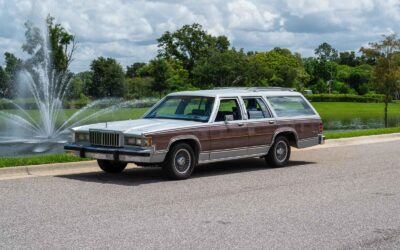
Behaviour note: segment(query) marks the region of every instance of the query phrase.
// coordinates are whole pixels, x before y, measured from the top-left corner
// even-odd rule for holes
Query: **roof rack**
[[[276,87],[216,87],[214,88],[215,90],[222,89],[229,89],[246,90],[255,92],[266,91],[294,91],[296,90],[292,88]]]

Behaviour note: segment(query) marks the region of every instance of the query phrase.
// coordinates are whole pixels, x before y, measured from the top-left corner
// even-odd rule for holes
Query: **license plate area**
[[[85,152],[85,157],[90,158],[106,160],[114,160],[114,154],[99,153],[89,152]]]

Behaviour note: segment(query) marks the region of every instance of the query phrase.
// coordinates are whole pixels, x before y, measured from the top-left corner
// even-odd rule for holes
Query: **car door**
[[[245,106],[245,112],[247,116],[248,138],[248,155],[255,155],[267,153],[269,148],[271,145],[274,133],[277,127],[275,119],[272,115],[272,113],[265,102],[261,97],[243,97],[243,101]]]
[[[219,102],[218,110],[210,128],[210,137],[211,143],[210,160],[234,158],[238,158],[247,154],[248,134],[247,124],[244,120],[244,115],[241,107],[239,98],[221,98]]]

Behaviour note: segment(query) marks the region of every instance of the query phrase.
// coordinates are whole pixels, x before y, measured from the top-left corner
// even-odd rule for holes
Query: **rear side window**
[[[244,101],[248,117],[248,119],[257,119],[270,118],[271,116],[265,104],[262,100],[261,98],[244,98],[243,101]]]
[[[271,97],[267,97],[267,98],[278,117],[289,117],[302,116],[315,115],[315,113],[308,103],[300,96],[275,96]]]

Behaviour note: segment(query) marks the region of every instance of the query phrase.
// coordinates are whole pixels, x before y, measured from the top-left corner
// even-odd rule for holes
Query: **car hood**
[[[195,125],[204,124],[201,122],[190,121],[167,119],[139,119],[135,120],[131,120],[102,123],[87,125],[73,128],[72,130],[76,132],[87,132],[91,129],[107,130],[112,131],[117,131],[126,134],[140,135],[158,132],[165,130],[176,129],[180,129],[191,126]]]

